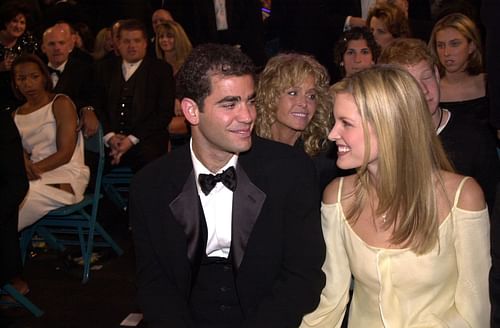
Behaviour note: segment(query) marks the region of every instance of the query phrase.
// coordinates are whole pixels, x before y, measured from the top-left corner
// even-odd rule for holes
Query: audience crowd
[[[499,45],[498,20],[490,18],[494,0],[483,0],[482,12],[474,0],[262,1],[132,1],[128,7],[117,1],[105,2],[7,0],[0,7],[0,117],[2,154],[0,238],[0,287],[7,282],[26,295],[30,284],[23,279],[17,234],[40,219],[50,210],[81,201],[95,165],[93,158],[84,155],[83,142],[102,128],[106,155],[105,172],[117,167],[129,167],[136,176],[131,188],[131,216],[138,266],[138,293],[146,321],[156,328],[171,322],[175,327],[369,327],[448,326],[500,327],[499,230],[500,209],[498,140],[500,136],[499,71],[494,54]],[[201,182],[203,173],[214,173],[212,184],[223,183],[221,196],[211,198]],[[257,213],[242,222],[240,202]],[[177,295],[164,301],[176,311],[157,305],[161,293]],[[226,175],[246,188],[245,200]],[[168,212],[163,227],[154,211]],[[156,233],[170,227],[167,243]],[[239,291],[222,294],[208,285]],[[200,182],[185,177],[193,172],[200,174]],[[183,177],[158,174],[164,168]],[[109,18],[95,15],[101,10],[110,10]],[[194,203],[180,203],[187,194]],[[204,242],[207,252],[197,253]],[[214,302],[231,303],[216,308]]]

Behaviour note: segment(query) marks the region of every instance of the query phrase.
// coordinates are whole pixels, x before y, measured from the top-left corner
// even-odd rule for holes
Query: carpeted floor
[[[28,260],[24,269],[24,276],[30,287],[29,299],[45,312],[42,317],[36,318],[29,312],[23,308],[10,308],[0,310],[0,328],[81,328],[85,327],[106,328],[120,327],[120,323],[129,313],[139,312],[135,297],[135,287],[134,274],[135,266],[132,242],[125,215],[116,212],[111,215],[114,219],[105,222],[108,231],[123,249],[125,253],[119,257],[110,250],[99,251],[100,258],[97,262],[97,268],[102,265],[100,269],[92,271],[90,281],[85,285],[81,284],[82,267],[75,263],[70,256],[79,257],[77,250],[69,251],[65,254],[45,249],[38,250],[36,256]],[[146,327],[143,323],[137,327]]]

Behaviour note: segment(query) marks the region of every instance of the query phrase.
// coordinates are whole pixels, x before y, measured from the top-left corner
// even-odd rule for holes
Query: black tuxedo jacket
[[[166,133],[167,127],[174,114],[174,102],[175,88],[172,68],[168,63],[146,56],[141,64],[134,73],[137,79],[131,114],[131,134],[139,138],[141,143],[151,137]],[[105,134],[119,131],[119,116],[120,88],[123,77],[121,68],[122,60],[118,57],[95,64],[94,70],[94,83],[92,101],[103,127]]]
[[[90,96],[92,80],[92,66],[88,63],[80,60],[71,55],[70,55],[63,71],[60,76],[58,81],[53,91],[56,93],[61,93],[65,94],[71,98],[75,104],[77,110],[90,104]]]
[[[303,315],[315,309],[325,280],[321,267],[325,257],[325,247],[320,224],[319,195],[314,167],[310,159],[301,151],[282,144],[255,137],[251,150],[239,156],[237,168],[238,186],[234,193],[231,254],[237,291],[245,320],[244,327],[297,327]],[[193,275],[197,270],[197,260],[206,247],[203,243],[199,201],[190,153],[188,144],[150,164],[137,174],[132,183],[130,197],[130,214],[137,259],[138,289],[139,302],[150,327],[193,327],[188,305]]]

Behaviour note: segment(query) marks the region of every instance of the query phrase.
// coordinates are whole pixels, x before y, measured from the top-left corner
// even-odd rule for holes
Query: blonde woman
[[[94,50],[92,56],[96,61],[101,59],[105,57],[109,52],[113,51],[113,47],[112,32],[110,27],[107,27],[100,30],[97,34],[95,39]]]
[[[174,21],[166,21],[156,26],[155,49],[157,58],[167,61],[172,66],[174,74],[174,77],[192,50],[192,45],[184,30],[180,24]],[[175,116],[170,123],[168,129],[171,136],[169,147],[181,145],[189,140],[189,129],[180,108],[180,103],[177,99],[175,102]]]
[[[157,58],[167,61],[172,67],[174,71],[174,77],[190,53],[192,49],[192,45],[182,26],[178,23],[174,21],[167,21],[157,26],[156,30],[155,45],[156,54]]]
[[[335,165],[336,157],[331,158],[327,136],[331,120],[331,98],[328,91],[329,85],[329,77],[326,69],[313,58],[309,56],[293,53],[280,54],[270,59],[260,75],[257,87],[256,96],[257,117],[255,125],[256,134],[262,137],[294,146],[303,148],[305,152],[315,160],[322,188],[338,174]]]
[[[486,92],[486,75],[483,70],[481,41],[479,30],[473,21],[465,15],[458,13],[453,13],[442,18],[434,26],[429,43],[429,49],[438,62],[438,66],[441,78],[440,83],[441,106],[458,115],[464,115],[468,118],[476,119],[483,123],[487,123],[489,118],[489,107]]]
[[[322,207],[322,226],[327,248],[327,256],[323,267],[327,280],[318,308],[304,317],[302,327],[340,327],[347,306],[352,275],[355,282],[349,314],[349,327],[489,327],[490,309],[488,294],[488,274],[491,263],[489,251],[489,217],[481,189],[474,180],[451,172],[451,166],[436,135],[426,101],[419,86],[409,73],[399,68],[380,67],[365,70],[343,80],[333,87],[335,124],[328,137],[337,143],[338,150],[338,166],[345,169],[356,168],[357,174],[335,180],[325,188]]]

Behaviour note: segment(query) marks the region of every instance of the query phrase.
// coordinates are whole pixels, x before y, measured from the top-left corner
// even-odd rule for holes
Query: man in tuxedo
[[[68,23],[61,22],[47,29],[43,34],[42,51],[47,57],[48,62],[47,65],[51,74],[51,78],[53,83],[54,93],[64,93],[71,98],[79,111],[80,123],[84,136],[89,137],[96,134],[99,122],[90,103],[91,65],[73,55],[74,49],[74,41],[71,33],[71,29]]]
[[[254,66],[247,56],[228,45],[207,44],[196,47],[177,75],[177,93],[183,112],[192,129],[191,144],[180,147],[141,170],[133,180],[130,196],[130,214],[137,259],[138,289],[139,302],[149,327],[298,327],[303,315],[316,309],[325,280],[321,267],[325,257],[325,247],[320,225],[319,196],[314,165],[303,152],[282,144],[260,138],[252,134],[255,116]]]
[[[168,148],[168,136],[167,127],[174,113],[174,84],[172,68],[169,64],[146,55],[147,43],[147,36],[144,24],[136,19],[120,20],[118,28],[118,50],[121,57],[110,60],[96,69],[93,102],[103,126],[105,143],[110,149],[111,165],[130,165],[133,170],[137,170],[149,162],[165,153]]]

